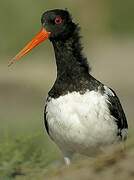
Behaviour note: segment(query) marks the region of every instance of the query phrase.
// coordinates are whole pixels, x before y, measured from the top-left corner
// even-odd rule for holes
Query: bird
[[[128,134],[128,123],[123,109],[119,99],[114,91],[109,87],[93,77],[91,74],[91,67],[83,53],[83,48],[81,43],[80,28],[79,24],[75,23],[70,12],[66,9],[52,9],[44,12],[41,18],[42,27],[39,33],[9,62],[9,66],[25,55],[39,44],[47,39],[49,39],[53,46],[54,50],[57,69],[57,75],[54,83],[47,96],[44,111],[44,122],[47,133],[52,141],[54,141],[62,152],[65,164],[68,165],[70,164],[74,155],[79,154],[90,156],[96,152],[104,148],[114,144],[118,144],[126,141]]]

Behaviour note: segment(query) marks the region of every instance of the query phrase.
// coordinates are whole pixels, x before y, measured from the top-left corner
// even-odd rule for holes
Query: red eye
[[[63,21],[61,17],[59,16],[58,15],[55,19],[55,24],[57,24],[57,25],[62,23]]]

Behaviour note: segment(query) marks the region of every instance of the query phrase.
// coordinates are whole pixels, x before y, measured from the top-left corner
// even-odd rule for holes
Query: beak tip
[[[15,59],[11,59],[8,64],[8,68],[9,67],[14,63]]]
[[[35,47],[39,44],[45,40],[49,38],[50,32],[46,31],[43,27],[40,32],[25,46],[14,58],[9,61],[8,66],[9,67],[15,62],[19,60],[19,59],[25,55]]]

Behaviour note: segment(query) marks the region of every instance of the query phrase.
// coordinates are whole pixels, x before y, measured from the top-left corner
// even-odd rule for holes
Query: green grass
[[[20,176],[26,176],[28,172],[32,171],[33,172],[38,170],[42,171],[42,170],[47,168],[52,162],[56,161],[59,157],[58,153],[55,147],[51,148],[50,141],[49,141],[40,134],[37,134],[29,137],[28,136],[11,139],[11,138],[6,139],[2,142],[0,144],[0,178],[2,179],[7,178],[11,179],[16,177],[17,175]]]

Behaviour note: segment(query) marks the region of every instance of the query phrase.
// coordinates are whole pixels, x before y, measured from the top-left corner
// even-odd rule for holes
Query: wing
[[[104,85],[105,93],[107,96],[108,101],[107,101],[111,115],[114,117],[118,127],[118,136],[122,137],[121,138],[121,140],[125,140],[127,139],[128,129],[128,125],[126,117],[123,109],[119,99],[116,94],[113,90],[105,86]]]

